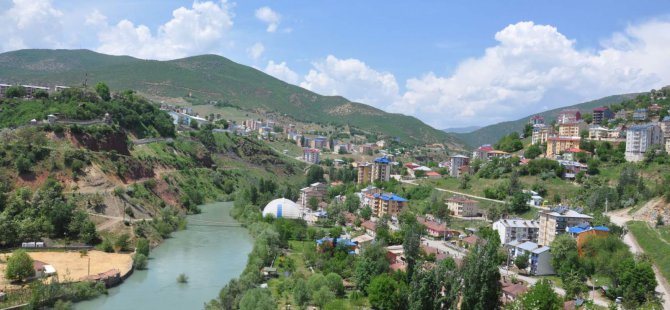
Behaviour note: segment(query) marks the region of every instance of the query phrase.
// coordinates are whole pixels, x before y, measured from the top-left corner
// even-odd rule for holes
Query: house
[[[413,163],[407,163],[409,164],[405,164],[405,166],[407,170],[408,175],[414,178],[416,177],[417,173],[417,171],[422,171],[425,175],[425,173],[433,170],[428,167],[424,166]]]
[[[463,238],[459,240],[459,246],[466,249],[469,249],[474,246],[478,243],[481,242],[485,244],[486,240],[482,239],[476,235],[473,234],[471,235]]]
[[[472,155],[473,160],[479,159],[486,160],[490,160],[496,157],[499,157],[506,158],[510,157],[510,154],[506,152],[493,149],[493,148],[490,144],[486,144],[479,147],[477,150],[473,151],[473,157]]]
[[[371,154],[372,152],[376,146],[377,145],[374,145],[369,143],[365,143],[367,144],[363,144],[359,145],[358,150],[359,153],[366,154]]]
[[[501,281],[502,289],[502,293],[501,300],[504,305],[514,302],[516,300],[527,291],[528,291],[528,287],[520,282],[514,283],[503,276],[503,278]]]
[[[431,179],[437,179],[442,177],[443,176],[439,173],[434,171],[429,171],[425,173],[425,177]]]
[[[374,241],[374,237],[373,237],[368,234],[362,234],[362,235],[355,237],[350,240],[358,245],[356,249],[357,253],[358,255],[359,253],[361,248],[366,246],[366,245],[370,244]]]
[[[557,122],[558,124],[573,123],[578,121],[581,120],[581,114],[579,110],[577,109],[565,109],[558,113]]]
[[[587,223],[583,223],[576,226],[566,228],[566,232],[571,235],[576,239],[579,256],[583,256],[583,246],[588,240],[594,236],[599,236],[603,237],[609,235],[609,228],[604,226],[598,226],[594,227]]]
[[[357,194],[361,202],[360,206],[361,208],[368,207],[372,208],[374,200],[374,195],[377,194],[381,193],[381,189],[377,188],[373,186],[369,185],[369,186],[361,190],[361,192]]]
[[[558,235],[566,232],[566,228],[579,225],[583,223],[592,221],[592,217],[584,214],[582,214],[565,206],[561,206],[548,210],[542,210],[539,214],[540,221],[540,226],[538,239],[538,243],[542,245],[550,245],[551,243]]]
[[[479,207],[477,201],[461,196],[456,195],[448,199],[446,203],[449,210],[452,215],[462,217],[472,217],[481,216],[482,212]]]
[[[649,123],[648,124],[631,126],[626,133],[626,145],[625,156],[626,160],[634,162],[641,161],[644,157],[645,152],[653,146],[662,144],[663,140],[661,128],[657,123]]]
[[[376,224],[373,222],[368,220],[368,221],[361,223],[361,227],[365,230],[365,233],[373,237],[376,236]]]
[[[33,263],[33,268],[35,272],[35,274],[32,278],[38,279],[48,277],[56,274],[56,272],[55,268],[51,265],[44,262],[38,260],[34,260]]]
[[[445,239],[452,236],[450,235],[454,232],[448,229],[444,223],[439,223],[435,221],[428,219],[424,217],[417,217],[417,222],[424,226],[429,236],[436,238],[441,238]]]
[[[529,194],[530,196],[529,200],[528,200],[527,204],[537,207],[542,206],[542,205],[544,201],[543,197],[538,194],[537,192],[530,190],[523,190],[523,192]]]
[[[449,172],[450,176],[455,177],[459,177],[463,168],[469,166],[470,160],[470,158],[466,156],[462,155],[452,155],[454,156],[450,156],[449,165]]]
[[[543,124],[533,125],[533,127],[531,139],[531,144],[535,145],[539,144],[543,144],[547,142],[547,138],[554,135],[554,129],[552,126],[548,126]]]
[[[502,245],[513,241],[530,241],[537,242],[539,233],[539,222],[531,220],[513,219],[502,219],[493,223],[493,229],[498,232]]]
[[[309,148],[304,148],[303,151],[303,160],[310,163],[314,164],[318,164],[320,161],[320,151],[319,149]]]
[[[562,137],[550,137],[547,139],[546,158],[556,158],[557,155],[561,154],[564,150],[572,148],[579,148],[581,138],[577,136],[571,137]]]
[[[49,87],[38,86],[32,85],[22,85],[26,92],[26,97],[30,98],[31,97],[32,97],[39,91],[49,92]]]
[[[627,110],[623,109],[618,111],[617,111],[614,116],[615,119],[627,119],[632,115]]]
[[[327,194],[328,185],[324,183],[316,182],[307,187],[300,189],[300,197],[299,204],[302,209],[306,209],[309,208],[309,202],[312,197],[316,198],[318,202],[323,202],[323,197]]]
[[[545,124],[545,120],[543,116],[539,115],[535,115],[530,118],[529,123],[530,124],[534,126],[537,125]]]
[[[570,148],[565,150],[564,150],[561,155],[561,158],[565,160],[575,160],[575,155],[579,153],[583,153],[588,155],[590,156],[591,154],[592,153],[585,150],[582,150],[578,148]]]
[[[586,130],[588,128],[587,127],[586,123],[582,121],[577,121],[579,122],[575,122],[565,123],[559,124],[559,128],[558,135],[564,137],[579,137],[582,130]]]
[[[604,125],[605,124],[611,119],[615,116],[614,115],[610,110],[608,107],[598,107],[593,109],[592,114],[592,124]]]
[[[379,193],[373,195],[372,207],[373,215],[377,217],[381,217],[386,214],[394,216],[399,214],[406,205],[408,200],[392,193]]]
[[[647,120],[648,116],[648,112],[647,109],[641,108],[640,109],[636,109],[633,113],[632,118],[634,121],[643,121]]]
[[[599,125],[591,125],[588,130],[589,134],[588,136],[590,140],[600,140],[607,139],[609,136],[610,129],[603,127]]]
[[[435,257],[435,262],[440,262],[444,260],[449,257],[450,257],[446,252],[442,251],[438,248],[429,246],[428,243],[423,243],[420,245],[420,249],[427,255],[431,255]]]
[[[537,276],[556,274],[551,263],[551,256],[550,247],[540,245],[534,242],[527,241],[525,242],[513,241],[506,244],[505,245],[508,250],[509,259],[511,261],[522,255],[527,255],[529,259],[529,264],[530,274]]]
[[[406,264],[406,260],[404,254],[404,249],[402,245],[395,245],[391,246],[386,247],[387,252],[386,257],[390,264],[389,268],[392,272],[399,271],[405,271],[407,267]]]
[[[588,170],[588,165],[576,161],[568,160],[558,160],[559,164],[564,168],[563,178],[568,179],[575,179],[577,174],[582,171],[587,172]]]

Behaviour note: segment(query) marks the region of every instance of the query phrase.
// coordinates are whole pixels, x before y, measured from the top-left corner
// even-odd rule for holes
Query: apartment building
[[[318,182],[311,185],[300,190],[300,198],[299,203],[301,208],[305,209],[309,207],[309,201],[312,197],[316,198],[318,202],[322,202],[324,197],[327,193],[327,188],[328,188],[327,184]]]
[[[381,217],[387,214],[393,216],[397,216],[402,210],[406,205],[408,200],[395,194],[391,193],[380,193],[373,195],[372,206],[373,215],[377,217]]]
[[[626,146],[625,157],[627,161],[634,162],[641,161],[644,157],[645,152],[654,145],[661,145],[663,142],[663,137],[661,128],[658,124],[652,123],[632,126],[626,131]]]
[[[5,94],[8,88],[12,86],[8,84],[4,84],[0,83],[0,98],[6,97],[5,96]]]
[[[317,164],[320,162],[320,150],[318,149],[308,148],[304,148],[303,151],[303,160],[310,163]]]
[[[554,128],[551,126],[546,125],[542,124],[537,124],[539,125],[534,125],[532,133],[531,142],[533,145],[542,144],[546,143],[548,138],[553,135],[554,135]]]
[[[544,210],[539,213],[539,230],[538,243],[541,245],[549,246],[554,239],[559,235],[565,233],[568,227],[577,226],[586,222],[591,222],[592,217],[570,209],[564,206],[560,206],[549,210]]]
[[[446,200],[446,204],[451,214],[455,216],[466,217],[470,217],[481,216],[482,212],[479,207],[477,201],[467,198],[463,196],[454,196]]]
[[[558,134],[559,136],[570,137],[579,137],[582,130],[586,130],[587,126],[585,122],[579,121],[577,122],[567,123],[563,123],[559,125],[559,129]]]
[[[559,114],[557,118],[557,124],[573,123],[578,121],[581,120],[581,114],[579,110],[577,109],[563,109]]]
[[[597,107],[599,108],[594,108],[592,113],[593,119],[592,124],[602,125],[607,124],[608,121],[614,117],[614,115],[610,110],[608,107]]]
[[[358,176],[357,183],[360,184],[372,183],[376,181],[381,181],[385,182],[390,180],[390,171],[391,161],[386,157],[380,157],[375,159],[372,163],[367,162],[359,163],[357,164]]]
[[[531,220],[513,219],[502,219],[493,223],[493,229],[497,231],[500,237],[501,244],[505,244],[515,240],[520,241],[528,241],[537,242],[539,234],[539,222]]]
[[[449,170],[450,176],[454,177],[458,177],[460,176],[462,171],[463,171],[463,167],[465,167],[469,166],[470,160],[470,158],[466,156],[462,155],[452,155],[454,156],[450,156],[450,161]]]
[[[558,136],[560,137],[551,137],[547,138],[547,142],[546,155],[547,158],[556,158],[556,156],[562,154],[560,153],[564,151],[571,148],[579,148],[581,138],[577,136],[573,137],[572,136],[568,137]]]

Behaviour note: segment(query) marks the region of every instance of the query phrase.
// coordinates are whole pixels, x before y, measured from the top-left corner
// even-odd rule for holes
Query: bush
[[[177,282],[183,284],[188,283],[188,276],[183,273],[181,273],[177,278]]]
[[[128,251],[129,245],[129,238],[130,238],[128,234],[124,233],[118,237],[115,243],[114,242],[114,247],[116,251]]]
[[[35,271],[33,268],[33,262],[32,258],[28,255],[26,251],[20,249],[14,251],[7,261],[5,273],[5,277],[10,280],[17,280],[22,281],[30,277],[35,275]]]
[[[99,250],[109,253],[114,252],[114,250],[112,242],[107,238],[106,238],[97,246]]]
[[[144,238],[141,238],[137,240],[136,247],[136,253],[144,255],[146,257],[148,257],[150,252],[150,247],[149,242],[148,240]]]
[[[148,262],[147,256],[143,255],[145,254],[137,253],[134,257],[133,264],[136,269],[141,270],[146,269]]]

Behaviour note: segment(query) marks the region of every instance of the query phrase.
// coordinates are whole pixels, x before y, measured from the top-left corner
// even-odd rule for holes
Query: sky
[[[128,55],[145,59],[167,60],[203,54],[216,54],[255,68],[280,79],[324,95],[338,95],[391,112],[415,116],[435,128],[481,126],[519,118],[538,112],[616,94],[645,91],[670,84],[670,1],[356,1],[342,0],[251,1],[95,0],[0,0],[0,52],[27,48],[88,49],[112,55]]]

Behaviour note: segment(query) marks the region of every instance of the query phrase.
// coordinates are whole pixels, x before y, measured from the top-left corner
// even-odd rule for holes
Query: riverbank
[[[229,214],[233,204],[229,202],[220,202],[200,206],[202,213],[187,216],[188,225],[186,230],[178,231],[151,252],[147,270],[136,270],[122,285],[108,290],[108,295],[75,304],[74,309],[195,309],[202,308],[203,304],[218,295],[220,289],[230,280],[240,275],[247,262],[247,255],[251,252],[253,240],[245,228],[241,227]],[[177,283],[176,278],[182,272],[190,278],[187,284]]]

